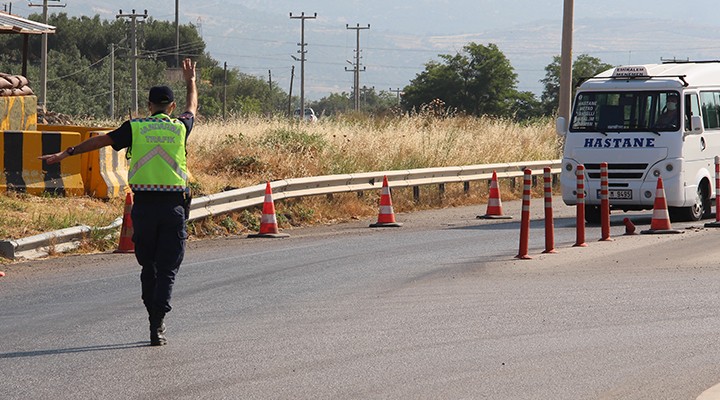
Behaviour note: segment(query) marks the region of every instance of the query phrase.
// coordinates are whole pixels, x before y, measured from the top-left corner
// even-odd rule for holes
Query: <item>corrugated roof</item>
[[[48,25],[33,21],[14,15],[3,12],[0,12],[0,33],[32,34],[41,34],[45,33],[50,34],[54,34],[56,29],[54,26]]]

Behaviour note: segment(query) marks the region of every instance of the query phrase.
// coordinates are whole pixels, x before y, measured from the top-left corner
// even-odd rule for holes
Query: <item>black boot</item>
[[[150,326],[150,346],[161,346],[167,344],[167,339],[165,335],[166,328],[164,322],[164,313],[151,313],[149,318]]]

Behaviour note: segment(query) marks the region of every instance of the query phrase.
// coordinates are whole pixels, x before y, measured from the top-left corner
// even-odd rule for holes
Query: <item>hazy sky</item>
[[[221,0],[180,0],[180,22],[198,25],[212,57],[242,72],[266,78],[270,75],[284,90],[288,90],[291,67],[295,65],[297,85],[300,65],[291,56],[299,56],[300,21],[288,18],[291,11],[294,15],[317,13],[317,19],[305,20],[305,40],[307,44],[306,81],[306,98],[317,99],[333,92],[350,92],[352,83],[351,63],[355,56],[356,31],[347,29],[345,24],[371,27],[360,32],[361,62],[366,69],[360,76],[361,86],[375,87],[377,91],[401,88],[423,70],[426,62],[437,59],[437,54],[456,54],[466,43],[496,44],[510,60],[518,76],[518,89],[541,94],[544,68],[559,53],[564,0],[347,0]],[[601,1],[579,1],[575,3],[574,55],[586,53],[610,64],[657,63],[661,58],[720,59],[720,29],[717,22],[717,0],[634,0],[605,0]],[[141,11],[146,8],[154,19],[174,21],[175,0],[132,1],[64,0],[65,8],[53,8],[50,12],[65,12],[71,15],[98,15],[113,20],[119,9]],[[13,4],[13,13],[24,16],[42,11],[22,2]]]

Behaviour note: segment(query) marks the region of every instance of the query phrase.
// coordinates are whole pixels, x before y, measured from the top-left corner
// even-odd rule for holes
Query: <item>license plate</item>
[[[622,200],[632,199],[632,190],[628,189],[610,189],[608,192],[608,198],[611,199],[624,199]],[[600,199],[601,195],[600,190],[597,190],[597,198]]]

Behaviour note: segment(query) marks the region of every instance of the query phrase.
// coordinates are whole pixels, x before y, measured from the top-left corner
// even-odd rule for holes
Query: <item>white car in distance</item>
[[[304,120],[308,121],[309,122],[315,122],[317,121],[317,117],[313,109],[311,108],[305,108],[304,113]],[[300,108],[296,108],[298,109],[295,109],[294,114],[295,118],[300,118],[301,111]]]

